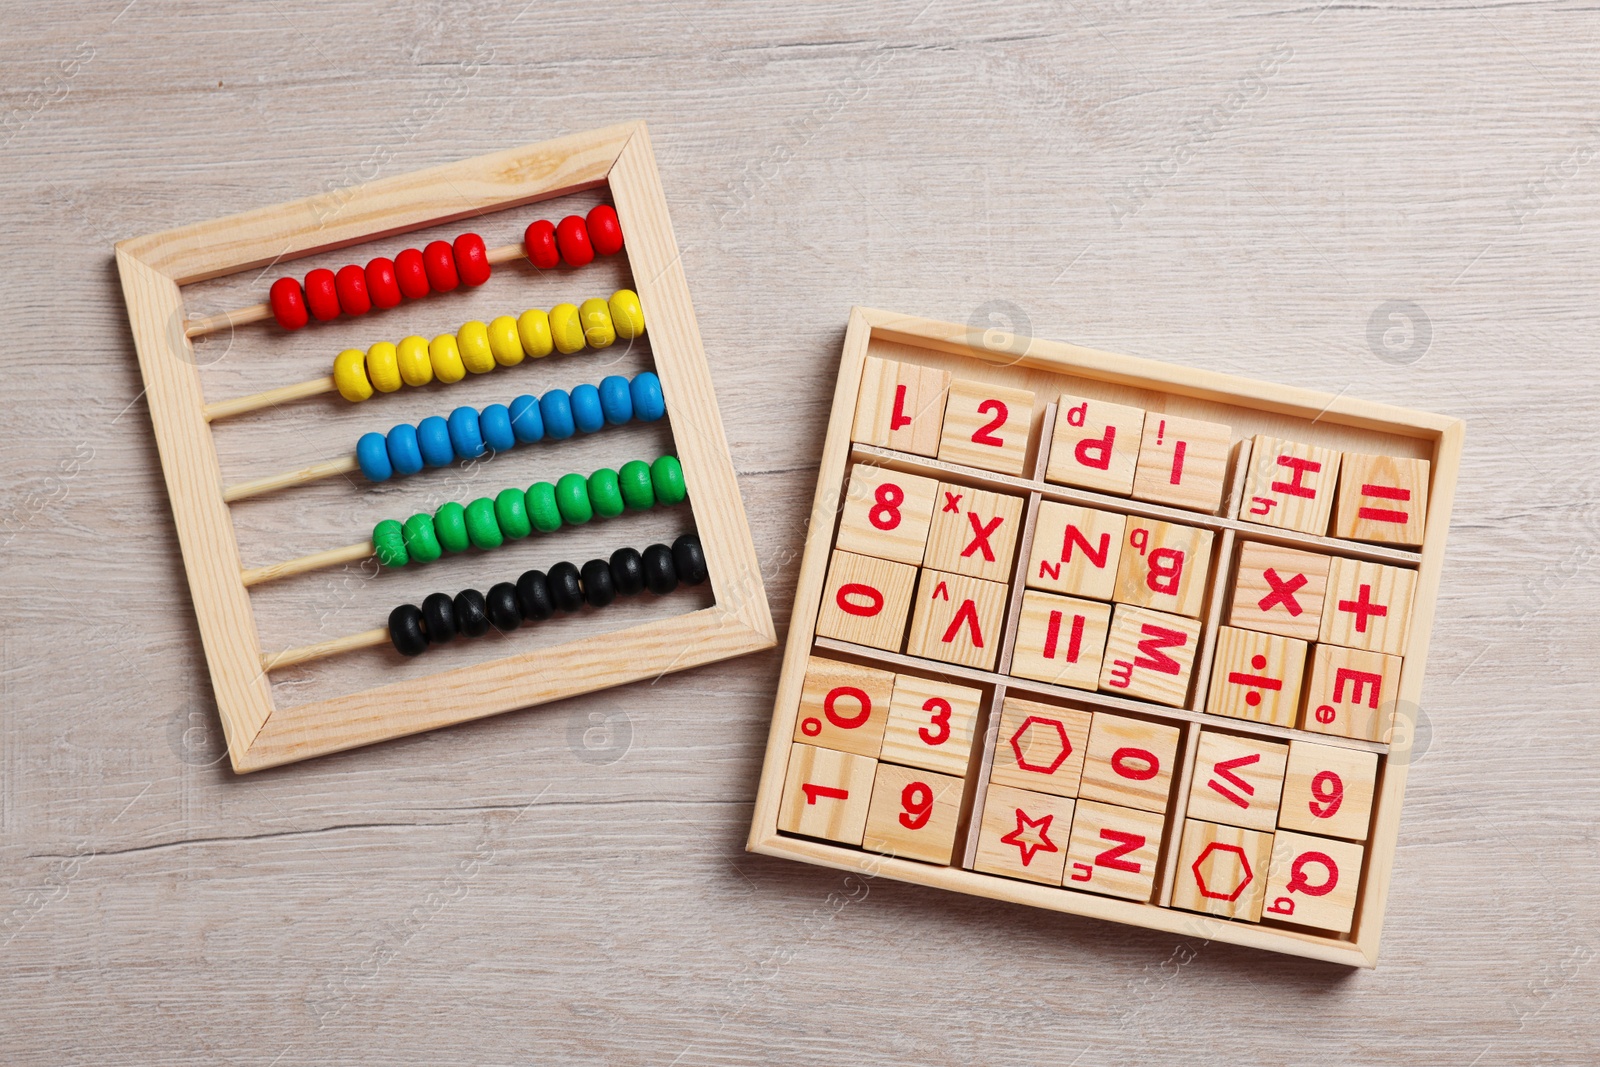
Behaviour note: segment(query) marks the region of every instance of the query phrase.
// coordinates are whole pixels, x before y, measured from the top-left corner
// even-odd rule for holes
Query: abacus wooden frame
[[[765,758],[747,846],[750,851],[980,896],[1354,966],[1375,966],[1408,766],[1400,744],[1368,746],[1389,754],[1375,798],[1367,871],[1356,914],[1355,938],[1349,941],[1289,929],[1251,925],[1194,913],[994,876],[954,866],[942,867],[779,833],[777,822],[808,653],[814,648],[815,626],[852,444],[851,431],[864,362],[874,339],[1010,366],[1211,401],[1324,423],[1379,431],[1417,439],[1432,446],[1433,480],[1397,706],[1417,708],[1466,424],[1454,418],[1027,337],[1023,351],[986,349],[978,332],[964,326],[860,307],[853,309],[846,335]],[[1173,710],[1170,717],[1234,729],[1241,723]],[[952,670],[941,664],[893,656],[877,666],[916,662],[931,673]],[[1251,535],[1260,540],[1302,537],[1257,526]],[[1082,701],[1115,707],[1116,699],[1082,692]]]
[[[655,676],[774,646],[776,637],[647,129],[642,121],[586,132],[121,242],[116,256],[191,593],[233,769],[248,772]],[[687,614],[316,702],[281,708],[274,703],[241,564],[191,342],[186,336],[183,285],[607,185],[627,239],[625,252],[649,325],[650,342],[716,597],[711,606]]]

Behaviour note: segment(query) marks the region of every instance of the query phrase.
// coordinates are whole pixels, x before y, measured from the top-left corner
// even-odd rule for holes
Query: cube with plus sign
[[[1318,640],[1345,647],[1394,655],[1404,654],[1417,573],[1409,569],[1335,556],[1330,567],[1327,593]]]

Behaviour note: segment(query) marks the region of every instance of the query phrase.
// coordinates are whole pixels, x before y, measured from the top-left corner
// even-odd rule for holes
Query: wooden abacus
[[[848,328],[748,847],[754,851],[996,899],[1364,967],[1375,964],[1464,429],[1460,420],[1029,338],[997,349],[963,326],[856,308]]]
[[[118,243],[117,260],[193,601],[232,765],[241,773],[638,680],[769,647],[775,635],[646,128],[637,122],[572,136],[342,190],[332,213],[319,196]],[[368,540],[263,567],[242,567],[230,509],[233,502],[356,471],[377,482],[536,441],[662,418],[671,423],[675,453],[558,480],[379,524]],[[502,541],[687,498],[696,532],[641,550],[625,547],[581,567],[563,562],[490,588],[398,606],[383,626],[301,648],[263,652],[252,608],[252,585],[373,556],[387,568]],[[272,319],[288,330],[488,281],[494,266],[526,257],[539,269],[584,266],[597,255],[624,254],[637,290],[463,326],[456,333],[342,351],[327,376],[246,396],[206,402],[191,339]],[[226,486],[210,423],[334,391],[353,403],[406,386],[418,386],[647,333],[654,371],[477,409],[465,408],[362,438],[348,458]],[[408,656],[458,633],[471,636],[645,591],[660,594],[710,579],[713,603],[683,614],[309,703],[278,708],[267,677],[271,670],[388,643]],[[264,303],[203,317],[185,315],[184,285],[603,186],[612,200],[581,218],[534,222],[521,243],[489,249],[475,233],[344,268],[277,280]]]

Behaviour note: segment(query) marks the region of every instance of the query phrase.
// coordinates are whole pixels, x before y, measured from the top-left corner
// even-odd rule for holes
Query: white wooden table
[[[860,4],[786,15],[759,3],[704,12],[695,5],[87,1],[7,5],[0,14],[0,336],[5,337],[0,519],[0,1058],[9,1063],[1023,1063],[1220,1062],[1593,1063],[1600,1055],[1597,654],[1600,219],[1600,78],[1592,58],[1600,15],[1575,7],[1290,6]],[[777,651],[609,693],[244,778],[227,771],[111,256],[115,240],[632,117],[649,120],[776,617],[786,623],[844,323],[853,303],[982,324],[1463,416],[1470,430],[1426,687],[1426,748],[1412,771],[1380,968],[1360,973],[756,858],[742,851],[779,662]]]

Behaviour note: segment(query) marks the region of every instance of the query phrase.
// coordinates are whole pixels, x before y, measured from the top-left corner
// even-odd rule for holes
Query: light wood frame
[[[1414,567],[1419,575],[1396,707],[1417,709],[1466,425],[1458,419],[1031,338],[1001,350],[986,348],[979,332],[963,326],[856,307],[849,321],[748,847],[751,851],[981,896],[1355,966],[1375,966],[1412,741],[1410,732],[1388,744],[1343,739],[1202,713],[1225,589],[1216,575],[1225,573],[1240,537],[1309,549],[1336,547],[1345,555]],[[1177,770],[1156,884],[1165,886],[1151,903],[1139,903],[964,870],[960,838],[954,865],[937,866],[777,832],[778,813],[807,658],[813,652],[850,655],[888,669],[908,668],[960,682],[992,684],[994,705],[1011,689],[1024,697],[1046,694],[1090,708],[1131,711],[1181,727],[1185,754]],[[1185,708],[1164,708],[1103,693],[1063,689],[1005,675],[1029,548],[1026,535],[1019,546],[1010,615],[997,672],[977,671],[815,637],[815,625],[848,466],[859,459],[929,476],[952,475],[986,487],[1029,494],[1029,531],[1041,496],[1184,522],[1215,531],[1217,545],[1207,603],[1207,639],[1196,662],[1191,699]],[[1265,417],[1296,420],[1285,436],[1318,444],[1320,434],[1370,431],[1407,439],[1432,463],[1432,484],[1421,552],[1343,541],[1260,526],[1239,520],[1249,441],[1236,454],[1221,513],[1210,516],[1044,483],[1044,452],[1056,411],[1048,407],[1030,450],[1032,477],[1010,477],[851,442],[851,429],[865,360],[870,352],[893,359],[913,350],[958,357],[991,367],[1067,375],[1076,380],[1249,409]],[[1346,937],[1233,921],[1157,906],[1169,901],[1200,725],[1272,739],[1294,737],[1382,753],[1354,932]],[[969,867],[999,716],[989,708],[987,732],[975,741],[963,826]]]
[[[118,243],[116,256],[195,611],[233,769],[248,772],[651,677],[770,647],[776,637],[646,125],[629,123],[476,158]],[[627,240],[625,252],[649,327],[649,339],[710,575],[714,604],[694,612],[342,696],[289,707],[275,707],[239,554],[191,342],[185,334],[183,285],[607,185]]]

